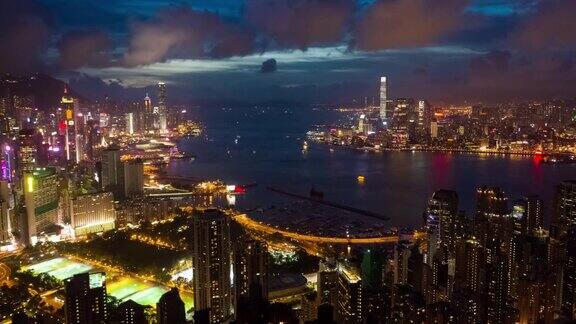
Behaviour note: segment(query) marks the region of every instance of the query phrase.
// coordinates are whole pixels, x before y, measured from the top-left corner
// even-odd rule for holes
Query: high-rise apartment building
[[[95,324],[106,323],[108,318],[106,300],[107,292],[106,294],[105,273],[81,273],[65,280],[65,312],[66,324]]]
[[[192,218],[193,234],[193,249],[194,281],[194,302],[196,311],[201,311],[209,309],[211,322],[223,322],[229,319],[231,314],[231,247],[229,218],[222,211],[215,209],[208,209],[201,211],[195,211]]]
[[[180,296],[177,288],[173,288],[167,292],[162,295],[157,303],[156,311],[157,313],[157,320],[158,324],[185,324],[186,320],[185,305]]]

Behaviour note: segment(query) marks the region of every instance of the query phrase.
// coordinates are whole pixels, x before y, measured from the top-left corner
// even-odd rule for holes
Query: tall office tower
[[[65,312],[66,324],[95,324],[106,323],[108,318],[106,301],[107,297],[105,279],[104,273],[87,273],[77,274],[72,277],[65,280]]]
[[[146,95],[144,99],[144,128],[147,132],[154,129],[154,121],[153,108],[151,100],[147,92]]]
[[[428,203],[425,215],[426,228],[429,234],[429,241],[428,258],[433,258],[437,248],[441,248],[445,250],[449,256],[453,256],[455,251],[456,241],[463,236],[462,229],[462,221],[458,212],[458,196],[455,191],[447,190],[439,190],[434,192]],[[430,242],[433,240],[438,240],[435,242]]]
[[[521,221],[521,230],[522,234],[527,235],[532,235],[535,231],[543,226],[543,201],[537,196],[525,196],[519,201],[519,205],[523,210]]]
[[[193,233],[193,249],[194,281],[194,309],[198,311],[209,309],[210,313],[210,322],[223,322],[229,319],[231,306],[231,248],[229,219],[222,211],[215,209],[209,209],[202,211],[195,211],[192,219]]]
[[[388,77],[384,76],[380,78],[380,118],[383,126],[387,128],[390,118],[392,117],[387,104],[388,97],[387,96],[387,78]]]
[[[364,127],[366,118],[364,114],[361,114],[359,118],[358,125],[358,132],[360,133],[364,133],[365,131]]]
[[[72,161],[78,163],[80,160],[80,153],[77,149],[77,136],[75,109],[76,101],[69,94],[67,85],[64,89],[64,93],[61,100],[61,107],[64,114],[63,119],[61,122],[60,129],[64,136],[64,147],[66,155],[66,161]]]
[[[136,127],[136,123],[137,121],[133,112],[130,112],[125,114],[125,132],[128,134],[133,135],[135,131]]]
[[[108,191],[112,191],[116,195],[119,190],[122,183],[123,171],[121,158],[121,154],[119,149],[115,147],[110,147],[102,151],[101,161],[102,167],[102,177],[101,181],[102,185],[102,189]]]
[[[168,110],[167,107],[166,84],[162,82],[161,82],[159,83],[158,84],[158,101],[159,125],[160,131],[165,132],[167,129]]]
[[[51,225],[58,223],[58,208],[59,204],[58,181],[58,177],[55,169],[51,167],[45,168],[37,168],[32,172],[28,172],[24,173],[24,200],[26,211],[26,217],[23,223],[22,233],[26,244],[36,244],[37,235],[44,231]]]
[[[431,110],[430,105],[427,101],[423,100],[419,100],[417,106],[417,111],[416,115],[417,119],[417,127],[418,135],[420,140],[424,140],[428,138],[430,128],[429,127],[431,120],[432,114]]]
[[[23,129],[19,131],[18,137],[17,160],[17,167],[20,174],[24,172],[28,172],[33,170],[37,165],[37,158],[36,135],[36,131],[33,129]]]
[[[158,324],[186,324],[186,317],[185,306],[180,296],[177,288],[171,288],[171,290],[167,292],[162,295],[157,303],[157,307],[156,308]]]
[[[116,213],[114,205],[114,198],[111,192],[105,192],[101,193],[89,194],[78,196],[72,199],[69,205],[71,218],[71,224],[76,236],[83,236],[88,234],[101,232],[114,229],[115,227]]]
[[[247,297],[251,299],[264,300],[268,300],[268,258],[267,245],[263,242],[251,239],[241,241],[237,246],[235,254],[235,263],[236,293],[237,297]]]
[[[363,306],[361,279],[360,275],[356,269],[349,265],[345,264],[338,264],[338,290],[336,310],[337,318],[338,323],[363,323],[363,313],[362,304]]]
[[[123,173],[122,180],[123,193],[122,193],[124,197],[133,197],[142,195],[144,191],[143,161],[140,159],[135,159],[122,162]]]
[[[111,315],[111,319],[110,323],[133,324],[149,324],[145,316],[144,307],[130,299],[126,301],[119,304],[116,308],[115,312]]]

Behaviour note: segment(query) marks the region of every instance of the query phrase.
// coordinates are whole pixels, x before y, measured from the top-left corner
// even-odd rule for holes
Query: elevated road
[[[352,237],[331,237],[319,236],[304,234],[282,230],[276,228],[266,224],[263,224],[250,218],[245,213],[232,216],[234,220],[235,220],[244,227],[250,230],[270,235],[278,233],[285,237],[305,242],[332,244],[392,244],[397,243],[399,239],[397,235],[390,235],[375,237],[362,237],[358,238]]]

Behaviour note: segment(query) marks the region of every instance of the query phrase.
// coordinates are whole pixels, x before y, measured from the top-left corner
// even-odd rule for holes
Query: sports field
[[[114,273],[107,276],[109,278],[106,282],[107,290],[108,294],[123,301],[130,299],[142,305],[149,305],[155,307],[161,295],[168,291],[169,287],[150,282],[147,282],[138,278],[126,275],[119,275]],[[60,280],[63,280],[77,274],[93,270],[98,272],[99,269],[94,268],[90,265],[65,258],[60,257],[23,267],[23,270],[29,270],[37,274],[42,273],[46,273]],[[186,292],[180,292],[180,295],[184,302],[187,311],[193,307],[193,295]]]

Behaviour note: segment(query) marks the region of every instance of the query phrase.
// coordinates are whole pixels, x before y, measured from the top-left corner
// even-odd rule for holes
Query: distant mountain
[[[0,78],[0,97],[8,97],[16,95],[23,96],[33,95],[34,97],[36,106],[41,110],[46,111],[58,107],[65,87],[65,82],[44,74],[31,74],[33,75],[23,76],[5,75]],[[87,100],[72,89],[68,89],[70,94],[81,101],[86,102]]]

